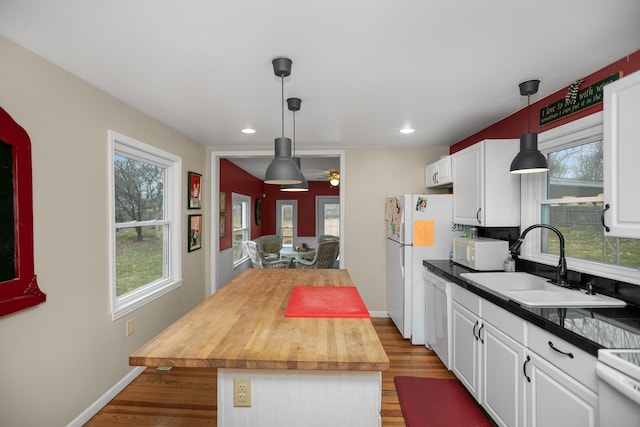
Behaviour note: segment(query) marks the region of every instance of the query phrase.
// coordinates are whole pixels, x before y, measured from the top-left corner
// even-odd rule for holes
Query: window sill
[[[111,320],[114,321],[148,304],[165,295],[171,291],[182,286],[182,279],[178,280],[170,281],[163,285],[159,286],[156,285],[153,289],[141,289],[140,292],[135,292],[131,295],[119,301],[116,301],[111,311]]]
[[[233,263],[233,268],[234,270],[242,266],[248,261],[250,261],[250,259],[248,256],[244,256],[244,257]]]

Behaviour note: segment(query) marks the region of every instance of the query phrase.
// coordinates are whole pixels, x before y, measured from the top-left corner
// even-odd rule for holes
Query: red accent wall
[[[520,135],[528,131],[528,120],[527,107],[455,144],[450,147],[450,154],[454,153],[485,139],[503,139],[520,138]],[[540,133],[603,110],[602,102],[586,109],[548,124],[540,126],[538,118],[540,110],[544,107],[563,98],[566,94],[569,86],[572,82],[568,82],[566,87],[536,102],[531,105],[531,132]],[[585,77],[577,76],[575,80],[584,78],[581,88],[591,85],[614,73],[621,71],[624,76],[640,69],[640,50],[639,50]]]
[[[232,243],[231,230],[231,218],[232,192],[250,196],[254,205],[251,208],[251,238],[253,239],[262,235],[264,220],[260,225],[256,225],[254,218],[255,200],[262,197],[262,192],[263,182],[256,178],[226,159],[220,159],[220,180],[219,185],[220,191],[226,193],[226,208],[224,216],[226,216],[226,230],[225,237],[221,237],[219,241],[219,248],[221,251],[231,248]],[[264,213],[264,206],[262,210]]]
[[[328,181],[308,181],[309,188],[309,192],[286,192],[280,191],[280,186],[276,185],[264,184],[263,215],[263,232],[265,235],[272,234],[276,234],[276,204],[277,200],[298,200],[297,208],[298,224],[297,234],[301,237],[308,236],[315,236],[316,219],[315,196],[339,196],[339,187],[331,187]]]
[[[226,236],[220,238],[219,247],[221,251],[231,248],[231,205],[233,192],[250,196],[252,200],[251,213],[251,238],[254,239],[262,235],[276,234],[276,200],[298,200],[298,236],[315,236],[315,196],[339,196],[339,187],[332,188],[327,181],[309,181],[309,192],[282,192],[279,185],[265,184],[260,180],[249,174],[226,159],[220,159],[220,191],[226,193]],[[258,198],[262,199],[262,220],[260,225],[255,224],[255,202]]]

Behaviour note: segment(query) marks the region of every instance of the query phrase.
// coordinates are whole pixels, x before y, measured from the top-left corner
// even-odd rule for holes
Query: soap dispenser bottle
[[[504,262],[503,267],[504,271],[507,272],[514,272],[515,270],[515,260],[513,259],[511,254],[508,254],[508,255]]]

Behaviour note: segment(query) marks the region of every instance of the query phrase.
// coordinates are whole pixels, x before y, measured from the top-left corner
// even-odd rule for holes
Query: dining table
[[[280,257],[283,258],[302,259],[300,258],[311,259],[315,256],[315,249],[310,248],[303,250],[290,247],[285,247],[280,250]]]
[[[368,311],[347,271],[342,269],[299,270],[295,269],[248,269],[130,355],[129,362],[132,366],[215,368],[217,372],[217,425],[227,427],[253,426],[272,427],[381,426],[382,371],[389,369],[389,360],[370,319]],[[325,315],[288,317],[294,288],[317,287],[336,292],[335,287],[351,287],[348,292],[357,296],[366,315],[359,317]],[[327,305],[332,309],[335,299]]]

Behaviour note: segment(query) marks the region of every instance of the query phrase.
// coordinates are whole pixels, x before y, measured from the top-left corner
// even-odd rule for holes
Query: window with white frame
[[[110,241],[110,310],[113,321],[167,293],[181,285],[181,226],[180,222],[181,204],[180,192],[182,167],[180,157],[110,130],[108,134],[110,153],[110,222],[111,226]]]
[[[233,261],[234,265],[243,261],[247,256],[244,250],[243,242],[250,239],[251,234],[250,223],[250,214],[251,198],[248,196],[240,194],[232,193],[232,239]]]
[[[604,187],[603,162],[602,114],[595,114],[584,119],[568,124],[544,134],[544,141],[539,144],[540,151],[547,157],[549,168],[547,173],[524,176],[525,190],[523,201],[523,212],[528,212],[529,220],[526,225],[523,220],[522,228],[535,223],[549,224],[559,229],[565,238],[565,250],[570,268],[597,274],[607,273],[625,278],[639,275],[640,263],[640,240],[634,239],[610,237],[605,235],[601,220]],[[535,260],[550,261],[559,255],[559,241],[555,233],[542,229],[531,233],[524,242],[531,239],[528,250],[522,252]]]
[[[316,196],[316,216],[317,220],[316,229],[316,233],[318,236],[323,235],[327,235],[340,236],[340,202],[339,197],[325,196]]]
[[[292,247],[297,236],[297,200],[278,200],[276,203],[277,216],[276,223],[276,228],[277,232],[282,238],[282,247]]]

